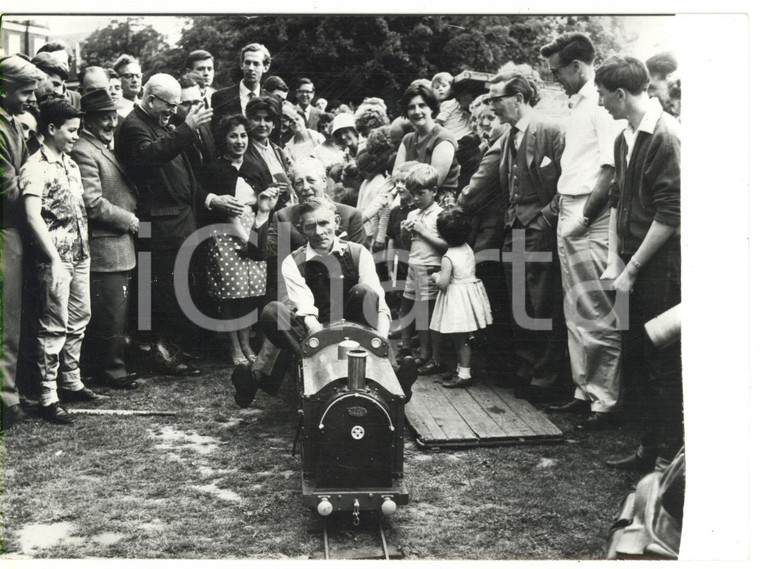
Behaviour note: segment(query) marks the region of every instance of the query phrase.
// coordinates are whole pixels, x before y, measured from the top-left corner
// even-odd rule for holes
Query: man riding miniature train
[[[387,338],[390,326],[390,313],[371,253],[363,245],[339,239],[335,233],[341,221],[334,203],[326,197],[311,197],[298,206],[299,228],[308,241],[284,259],[281,271],[288,298],[286,302],[272,301],[263,310],[260,321],[263,333],[274,345],[282,350],[289,363],[293,356],[301,357],[301,341],[308,335],[318,331],[326,324],[343,319],[372,327],[382,336]],[[232,377],[236,392],[235,399],[239,406],[246,407],[251,403],[258,388],[257,374]],[[417,377],[413,358],[402,359],[397,370],[398,379],[408,400],[411,396],[411,387]],[[268,385],[279,386],[287,366],[277,365],[265,380]]]

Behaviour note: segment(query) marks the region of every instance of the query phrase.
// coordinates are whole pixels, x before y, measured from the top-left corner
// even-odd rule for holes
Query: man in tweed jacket
[[[116,388],[135,388],[134,378],[128,374],[124,357],[131,272],[136,263],[134,237],[139,227],[139,220],[135,214],[137,201],[137,190],[111,148],[118,119],[117,108],[105,89],[98,89],[82,96],[83,128],[72,152],[72,157],[80,168],[90,231],[91,265],[90,279],[92,316],[85,338],[83,361],[97,381]]]

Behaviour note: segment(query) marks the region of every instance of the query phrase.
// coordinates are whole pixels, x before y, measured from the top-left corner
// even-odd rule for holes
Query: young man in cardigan
[[[634,58],[612,56],[597,69],[596,82],[601,104],[616,119],[626,119],[629,125],[615,140],[615,175],[610,197],[611,209],[609,233],[610,251],[607,268],[601,278],[612,279],[616,294],[630,294],[629,324],[623,335],[624,369],[631,388],[641,394],[641,406],[646,426],[638,450],[630,456],[606,462],[608,466],[621,469],[649,471],[657,464],[658,470],[670,462],[683,444],[682,376],[680,340],[658,350],[645,335],[644,324],[679,303],[681,294],[680,271],[680,125],[674,117],[664,111],[658,99],[647,94],[649,79],[644,63]]]

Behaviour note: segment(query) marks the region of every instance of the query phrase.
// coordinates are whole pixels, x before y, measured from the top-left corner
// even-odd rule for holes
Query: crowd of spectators
[[[546,411],[583,414],[579,429],[607,429],[619,423],[623,401],[636,401],[649,420],[639,448],[631,455],[607,462],[611,467],[648,470],[670,461],[683,442],[680,343],[658,350],[647,338],[642,325],[680,302],[680,82],[673,54],[658,54],[646,62],[618,55],[599,63],[589,37],[573,32],[549,40],[540,53],[570,102],[566,119],[549,118],[537,108],[545,87],[534,68],[509,63],[476,87],[445,72],[413,81],[400,96],[400,116],[390,116],[385,100],[368,96],[358,106],[317,97],[319,85],[305,76],[289,86],[276,74],[277,58],[258,42],[240,48],[240,83],[215,89],[213,54],[200,48],[187,55],[185,67],[144,77],[137,56],[121,54],[109,69],[83,65],[77,91],[67,88],[72,52],[61,42],[51,42],[31,59],[19,54],[3,57],[0,119],[3,214],[3,418],[6,427],[32,413],[59,425],[74,420],[63,404],[103,400],[103,389],[139,389],[131,358],[147,357],[156,372],[186,377],[201,375],[196,363],[207,357],[208,334],[223,337],[239,388],[241,374],[267,384],[259,362],[270,346],[251,317],[269,301],[283,299],[282,262],[307,242],[299,216],[307,202],[335,217],[335,236],[371,251],[393,321],[389,334],[399,338],[398,355],[413,358],[420,375],[446,374],[444,388],[464,388],[479,380],[471,367],[473,347],[488,345],[509,356],[503,379],[518,397],[549,405]],[[441,355],[449,335],[457,355],[457,370],[449,370]],[[251,399],[238,391],[236,401],[244,407]]]

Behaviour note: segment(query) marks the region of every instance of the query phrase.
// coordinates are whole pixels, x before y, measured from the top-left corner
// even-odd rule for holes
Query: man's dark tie
[[[517,151],[515,143],[516,134],[518,130],[514,125],[510,130],[507,144],[511,159],[513,165],[516,157]]]

